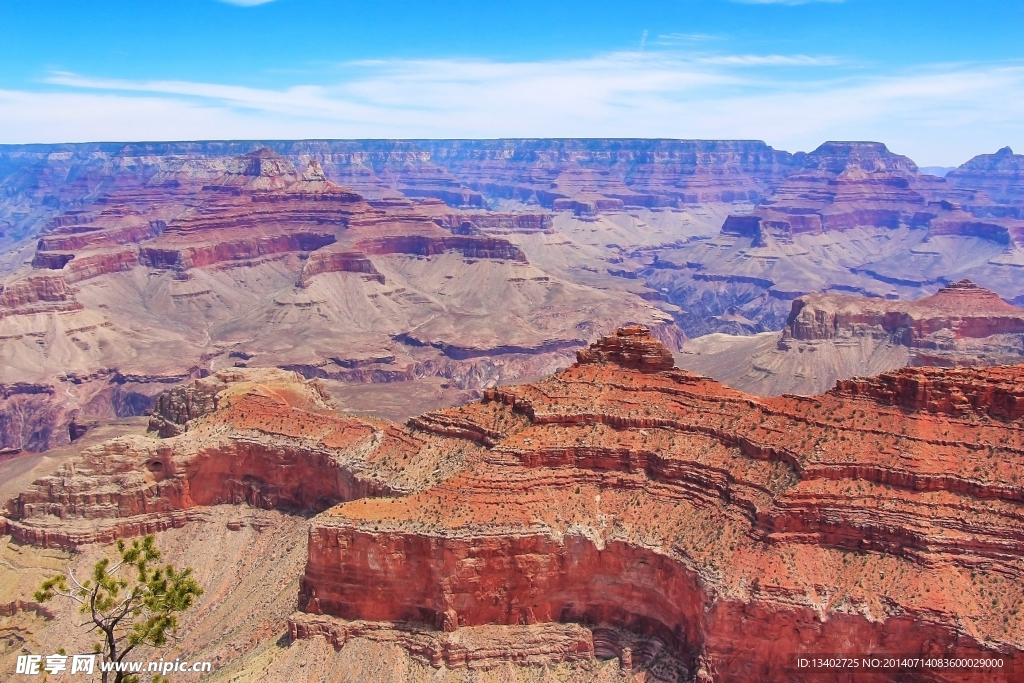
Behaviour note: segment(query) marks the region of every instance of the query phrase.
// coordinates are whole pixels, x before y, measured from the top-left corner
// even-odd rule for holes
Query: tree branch
[[[78,581],[74,575],[70,565],[67,568],[67,575],[75,585],[80,591],[86,591],[85,587]]]

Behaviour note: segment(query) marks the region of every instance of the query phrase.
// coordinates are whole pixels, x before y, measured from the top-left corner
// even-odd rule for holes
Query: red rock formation
[[[4,531],[22,542],[49,547],[73,547],[182,526],[191,518],[193,508],[224,503],[247,504],[255,507],[299,511],[320,510],[342,500],[395,491],[391,486],[364,475],[356,461],[337,460],[333,449],[347,449],[382,439],[381,431],[368,423],[334,415],[322,389],[314,383],[304,383],[296,374],[275,370],[238,371],[224,371],[186,388],[173,390],[158,400],[153,426],[164,434],[183,434],[168,441],[125,437],[88,450],[8,503]],[[206,420],[195,430],[194,421],[205,416]]]
[[[909,410],[960,416],[984,415],[1003,420],[1018,420],[1024,417],[1024,390],[1018,368],[1004,366],[989,369],[982,375],[965,370],[941,370],[933,368],[908,368],[869,379],[860,378],[840,381],[834,390],[837,395],[852,397],[866,397],[881,404],[902,407]]]
[[[456,377],[453,392],[430,389],[437,401],[458,401],[492,381],[539,376],[568,361],[568,348],[581,346],[622,318],[657,324],[668,316],[629,293],[624,298],[546,274],[528,263],[523,250],[500,233],[550,231],[552,218],[546,212],[455,212],[436,201],[413,201],[395,194],[372,202],[330,181],[318,161],[304,157],[302,173],[284,155],[264,149],[234,157],[156,158],[149,172],[55,218],[38,241],[33,270],[24,269],[6,281],[0,300],[0,318],[56,312],[64,315],[10,320],[0,336],[16,340],[8,349],[12,375],[4,381],[60,382],[67,374],[84,379],[67,399],[67,411],[83,410],[82,421],[141,414],[151,407],[152,387],[131,391],[114,386],[107,368],[133,375],[189,375],[238,362],[229,355],[236,350],[261,365],[293,368],[308,376],[350,382],[409,381],[428,376]],[[395,367],[349,368],[332,364],[331,355],[355,346],[369,355],[402,357]],[[38,420],[30,415],[23,422],[46,428],[27,431],[61,435],[69,423],[45,425],[53,411],[37,405]],[[0,445],[45,447],[63,444],[41,436]],[[413,328],[424,337],[424,345],[403,345],[395,339]],[[485,227],[439,226],[455,215],[475,220]],[[315,336],[318,344],[292,345],[294,334]],[[18,409],[0,405],[0,414],[17,418]],[[490,361],[494,354],[538,356]],[[432,257],[459,253],[465,260]],[[449,360],[470,361],[454,368]],[[359,278],[327,273],[358,273]]]
[[[133,225],[121,228],[105,230],[90,226],[83,229],[59,230],[41,238],[37,245],[37,253],[86,250],[93,248],[136,243],[159,236],[166,227],[162,222],[155,221],[140,225]]]
[[[356,637],[399,645],[432,666],[490,668],[505,662],[555,663],[593,655],[618,657],[623,671],[643,670],[665,651],[679,664],[675,679],[841,681],[845,674],[793,671],[791,656],[818,653],[962,657],[998,655],[1020,665],[1024,650],[1024,616],[1014,609],[1024,598],[1024,538],[1019,532],[1024,486],[1018,463],[1024,451],[1024,367],[913,371],[849,382],[822,396],[759,399],[665,365],[668,352],[635,325],[591,346],[576,365],[537,384],[491,389],[480,402],[420,416],[404,428],[336,416],[318,386],[278,372],[240,370],[204,379],[160,399],[155,417],[187,429],[170,439],[123,439],[86,451],[9,503],[3,531],[26,543],[67,546],[185,524],[206,505],[229,502],[287,509],[321,509],[330,502],[348,500],[313,519],[297,614],[288,625],[294,638],[322,635],[339,647]],[[1016,681],[1009,673],[913,670],[898,675],[909,681]],[[892,680],[892,672],[863,675],[864,681]]]
[[[577,352],[577,361],[581,364],[609,362],[646,372],[656,372],[671,369],[674,364],[673,356],[662,343],[654,339],[647,328],[635,325],[622,328],[616,332],[614,336],[603,337],[589,348]]]
[[[368,278],[385,285],[385,277],[376,268],[364,252],[354,251],[332,251],[320,250],[310,255],[304,266],[298,282],[300,286],[305,286],[313,276],[327,272],[349,272],[360,273]]]
[[[953,358],[958,340],[984,339],[1001,335],[1024,335],[1024,311],[1003,301],[995,293],[976,285],[968,279],[946,286],[933,295],[914,301],[896,301],[830,294],[809,295],[795,299],[781,342],[837,339],[841,337],[876,336],[890,336],[898,343],[912,348],[926,349],[933,354],[947,352]]]
[[[917,166],[907,158],[891,153],[880,143],[849,143],[827,142],[804,158],[802,170],[789,176],[776,187],[771,197],[764,200],[754,216],[730,216],[723,227],[723,233],[757,237],[755,225],[761,221],[778,237],[789,240],[796,232],[817,233],[824,231],[841,231],[863,226],[894,228],[909,222],[919,207],[926,203],[928,191],[919,187]]]
[[[289,619],[289,634],[292,640],[323,636],[336,648],[342,648],[351,638],[363,638],[377,642],[396,643],[408,651],[417,660],[435,667],[481,669],[492,669],[512,660],[523,666],[543,666],[562,662],[588,660],[595,655],[595,636],[590,630],[576,624],[549,624],[508,628],[482,627],[460,629],[455,636],[447,628],[432,632],[412,623],[346,622],[329,617],[300,614]]]
[[[76,257],[63,267],[65,280],[69,283],[73,283],[97,277],[104,274],[120,272],[131,270],[139,265],[139,253],[135,247],[129,247],[118,250],[114,250],[96,253],[87,253]]]
[[[1024,544],[1014,530],[1024,490],[1013,465],[1024,444],[1024,432],[1001,411],[1019,395],[1021,368],[961,371],[951,383],[935,370],[927,400],[940,406],[977,403],[983,409],[955,414],[928,411],[928,404],[893,399],[888,376],[821,397],[757,400],[679,370],[640,374],[610,362],[607,340],[590,349],[595,362],[583,363],[537,385],[495,390],[478,404],[424,416],[413,424],[425,433],[461,438],[486,449],[459,473],[432,489],[404,498],[347,502],[316,519],[299,607],[344,618],[470,626],[600,621],[645,634],[674,650],[700,680],[843,680],[841,675],[792,671],[789,657],[802,653],[899,653],[970,656],[995,653],[1019,660],[1024,643],[1021,619],[1009,611],[1021,592],[1015,578],[1024,574]],[[1017,680],[1002,674],[955,672],[906,674],[908,680]],[[998,611],[974,608],[981,589],[997,597]]]
[[[20,280],[0,286],[0,318],[12,315],[24,315],[42,312],[77,310],[83,308],[74,298],[64,278],[57,276],[44,276],[40,275]]]
[[[39,240],[34,267],[67,270],[71,282],[131,268],[134,252],[116,247],[141,242],[136,262],[145,267],[183,271],[233,261],[242,262],[290,252],[313,252],[338,241],[349,228],[361,227],[364,244],[356,247],[372,254],[395,253],[435,254],[454,249],[476,258],[506,258],[525,262],[522,252],[502,238],[454,237],[432,225],[425,214],[418,214],[406,204],[396,205],[399,216],[369,206],[358,194],[327,181],[322,169],[314,161],[303,175],[297,173],[289,160],[265,148],[242,158],[240,172],[226,174],[180,198],[181,190],[172,188],[145,221],[145,201],[135,189],[106,197],[104,209],[63,225],[59,220],[54,233]],[[310,267],[319,272],[330,272],[332,259],[343,267],[349,261],[332,257]],[[377,232],[383,225],[394,234],[365,239],[366,230]],[[160,192],[164,185],[149,188],[149,192]],[[177,200],[177,213],[161,213],[172,210]]]

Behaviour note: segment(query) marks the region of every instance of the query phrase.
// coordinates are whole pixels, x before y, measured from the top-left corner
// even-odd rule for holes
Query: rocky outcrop
[[[430,629],[414,622],[346,621],[328,616],[314,616],[297,612],[289,621],[289,635],[293,640],[323,637],[339,650],[353,638],[361,638],[383,643],[395,643],[408,651],[414,659],[437,668],[458,669],[493,669],[510,662],[522,666],[543,666],[565,662],[590,660],[595,654],[594,633],[578,624],[549,624],[506,628],[486,626],[460,629],[456,635],[452,633],[455,629]]]
[[[451,229],[454,234],[472,234],[473,229],[492,234],[500,234],[519,233],[530,234],[538,232],[548,232],[552,230],[552,221],[550,213],[532,212],[513,213],[497,212],[465,212],[454,214],[447,210],[435,219],[443,226]]]
[[[74,283],[100,276],[105,274],[121,272],[131,270],[139,265],[139,254],[137,249],[132,247],[122,249],[78,256],[62,267],[64,279],[70,283]]]
[[[38,275],[0,285],[0,318],[15,315],[25,315],[48,312],[80,310],[83,306],[76,301],[64,277]]]
[[[189,422],[215,412],[218,407],[218,395],[229,386],[221,377],[216,375],[200,379],[185,386],[175,387],[160,394],[157,398],[151,414],[150,430],[157,432],[164,438],[177,435],[187,430]]]
[[[304,265],[298,281],[298,286],[305,286],[312,277],[319,274],[329,272],[348,272],[359,273],[368,279],[377,281],[381,284],[385,284],[385,277],[376,268],[364,252],[356,251],[328,251],[322,250],[310,255]]]
[[[1000,362],[1012,362],[1024,352],[1024,311],[1003,301],[994,293],[966,279],[943,287],[935,295],[908,302],[829,294],[809,295],[796,299],[779,343],[781,348],[787,348],[793,343],[830,340],[834,341],[867,338],[911,348],[924,365],[994,364]]]
[[[398,253],[425,256],[441,254],[447,251],[456,251],[469,258],[506,259],[524,263],[527,261],[525,254],[517,247],[506,240],[497,238],[462,236],[432,236],[409,235],[405,236],[386,236],[360,241],[355,246],[359,250],[372,255],[381,255]]]
[[[882,404],[901,407],[914,411],[960,416],[986,416],[1001,420],[1018,420],[1024,417],[1024,386],[1020,382],[1020,373],[1016,367],[998,367],[989,369],[983,374],[961,369],[953,370],[941,370],[933,368],[908,368],[869,379],[858,378],[838,382],[833,393],[846,397],[864,397]]]
[[[927,372],[935,387],[923,395],[984,407],[967,411],[932,410],[927,401],[894,399],[888,375],[818,397],[759,400],[678,370],[639,373],[604,359],[580,364],[540,384],[494,390],[477,404],[424,416],[413,423],[426,434],[465,440],[483,451],[433,488],[406,498],[355,501],[336,507],[313,521],[299,604],[305,612],[348,620],[431,624],[440,631],[536,624],[603,623],[656,639],[679,657],[689,675],[715,681],[746,681],[756,674],[771,680],[839,681],[833,673],[793,671],[791,658],[803,652],[870,653],[894,648],[907,653],[975,656],[991,652],[1018,659],[1023,646],[1020,623],[1001,620],[1015,599],[1003,594],[1024,571],[1024,544],[1013,529],[1024,498],[1020,480],[1010,467],[1024,442],[1013,413],[1007,412],[1021,368]],[[1012,680],[999,673],[917,671],[903,674],[909,680]],[[971,606],[982,585],[997,598],[997,614]],[[964,395],[950,393],[943,377]]]
[[[652,337],[648,329],[637,325],[621,328],[613,336],[603,337],[587,349],[577,352],[577,363],[584,364],[609,362],[628,368],[635,369],[645,372],[656,372],[671,369],[674,364],[674,357],[663,344]]]
[[[384,482],[365,476],[355,454],[361,446],[381,441],[383,435],[371,425],[333,414],[322,389],[314,382],[304,382],[295,374],[276,370],[230,370],[197,381],[189,387],[172,390],[158,400],[154,419],[161,421],[161,433],[183,435],[165,440],[127,436],[87,450],[7,503],[4,530],[20,542],[49,547],[69,548],[182,526],[195,516],[195,508],[227,503],[298,512],[320,511],[342,500],[396,492]],[[338,458],[335,449],[351,450],[350,458]]]
[[[1010,147],[1005,147],[992,154],[984,154],[976,156],[959,167],[949,172],[945,177],[947,182],[959,188],[982,191],[996,201],[1006,203],[1012,202],[1019,203],[1024,200],[1024,155],[1014,154]]]
[[[158,401],[158,417],[189,429],[168,439],[122,438],[82,453],[8,503],[3,531],[24,543],[64,547],[189,524],[209,505],[228,503],[312,513],[339,501],[310,522],[308,556],[289,630],[294,639],[322,637],[341,650],[362,639],[398,645],[419,661],[438,667],[487,669],[511,663],[555,664],[596,657],[617,657],[624,672],[646,671],[656,680],[746,681],[750,680],[841,681],[844,674],[795,670],[793,656],[821,653],[953,657],[999,656],[1019,665],[1024,652],[1024,620],[1012,607],[1023,599],[1024,539],[1019,532],[1024,486],[1017,463],[1024,452],[1022,366],[983,369],[907,371],[845,384],[822,396],[760,399],[663,364],[668,352],[636,325],[593,344],[575,365],[541,382],[489,390],[479,402],[422,415],[403,427],[339,416],[318,386],[281,371],[237,370],[215,374]],[[907,681],[1013,681],[1005,672],[910,670],[898,674]]]
[[[1024,310],[1005,302],[994,293],[966,279],[942,288],[935,295],[911,302],[880,300],[831,294],[804,296],[795,301],[784,332],[784,339],[805,340],[830,339],[853,332],[859,328],[878,328],[886,334],[898,334],[908,346],[925,346],[928,337],[942,330],[949,330],[955,339],[978,338],[1001,334],[1024,334]]]
[[[71,252],[118,245],[133,244],[159,236],[167,227],[162,221],[155,220],[144,224],[104,230],[92,225],[81,225],[76,222],[67,227],[58,223],[58,229],[40,239],[37,244],[37,255],[49,252]],[[97,215],[89,218],[93,221],[101,217]],[[68,228],[61,231],[61,227]]]
[[[803,158],[802,168],[779,183],[771,197],[764,199],[753,216],[730,216],[723,227],[723,233],[757,237],[759,222],[778,237],[788,241],[797,233],[815,234],[826,231],[843,231],[866,226],[894,229],[909,222],[919,206],[926,204],[926,189],[915,187],[919,175],[916,165],[908,158],[889,152],[883,144],[862,142],[827,142]]]
[[[795,297],[783,332],[747,337],[716,335],[686,342],[678,361],[681,367],[712,376],[735,388],[761,395],[796,393],[808,395],[827,391],[839,380],[892,371],[905,366],[973,367],[1024,362],[1024,311],[967,279],[944,286],[936,294],[910,301],[841,294],[805,294]]]
[[[329,233],[302,232],[289,234],[246,239],[235,239],[194,246],[171,247],[167,246],[153,247],[143,246],[139,253],[139,262],[145,266],[157,269],[171,269],[183,271],[198,267],[205,267],[224,262],[253,260],[264,256],[294,252],[312,251],[334,243],[337,237]]]

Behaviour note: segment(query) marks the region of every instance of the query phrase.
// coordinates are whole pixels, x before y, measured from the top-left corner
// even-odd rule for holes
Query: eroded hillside
[[[122,437],[73,455],[6,505],[7,556],[35,568],[24,573],[24,585],[73,548],[84,563],[114,538],[154,531],[209,582],[218,570],[254,586],[251,593],[211,591],[189,618],[182,654],[216,660],[231,680],[348,680],[426,680],[431,671],[450,680],[543,680],[602,680],[623,674],[637,681],[846,680],[788,669],[790,654],[849,651],[968,656],[998,654],[1019,663],[1024,631],[1019,610],[1024,551],[1018,530],[1024,491],[1020,470],[1024,397],[1021,368],[911,369],[845,383],[817,397],[756,398],[672,366],[671,352],[635,325],[580,351],[577,364],[538,383],[490,389],[477,403],[421,415],[403,426],[339,414],[319,384],[276,370],[228,370],[161,397],[148,434]],[[30,609],[14,615],[14,630],[45,649],[68,635],[62,619],[48,620]],[[904,673],[902,681],[1016,681],[1010,674]],[[232,608],[245,615],[220,640],[202,641]],[[271,565],[238,544],[267,544]],[[215,555],[202,556],[205,543],[218,544]],[[296,554],[308,537],[304,563]]]

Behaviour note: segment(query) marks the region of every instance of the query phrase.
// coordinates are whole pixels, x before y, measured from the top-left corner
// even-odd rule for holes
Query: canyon
[[[513,139],[505,140],[310,140],[0,146],[0,328],[5,366],[0,413],[0,447],[39,450],[67,444],[72,434],[98,422],[145,413],[166,386],[234,365],[286,368],[322,379],[349,410],[397,419],[478,397],[492,383],[537,379],[571,362],[573,352],[625,321],[649,325],[674,350],[688,339],[710,334],[755,335],[784,329],[795,298],[818,293],[908,301],[927,297],[946,285],[967,277],[1009,302],[1024,302],[1020,249],[1023,157],[1006,148],[971,160],[942,178],[921,172],[911,160],[871,142],[829,142],[810,152],[786,153],[757,141]],[[297,349],[291,339],[317,339]]]
[[[878,143],[826,143],[810,153],[789,154],[755,141],[563,140],[264,141],[0,146],[0,250],[0,337],[5,368],[0,406],[0,447],[38,451],[63,445],[98,423],[147,412],[164,388],[231,366],[279,367],[322,379],[346,409],[396,419],[472,399],[498,382],[535,380],[570,363],[574,352],[625,321],[646,324],[674,351],[689,339],[711,334],[751,335],[767,349],[764,333],[785,329],[794,299],[816,293],[914,301],[966,276],[1009,302],[1022,302],[1020,159],[1009,148],[973,159],[943,178],[921,173],[913,162]],[[887,353],[868,373],[896,367],[900,354]],[[812,393],[829,388],[820,383],[799,388]],[[853,363],[834,377],[855,375]]]
[[[606,275],[612,286],[576,281],[534,264],[512,235],[552,238],[551,215],[541,211],[458,211],[433,198],[412,200],[394,193],[372,200],[328,180],[318,160],[308,159],[301,171],[282,155],[264,148],[216,162],[179,158],[177,167],[157,170],[142,184],[116,183],[87,207],[67,210],[53,218],[35,244],[32,260],[5,281],[0,296],[0,354],[5,366],[0,414],[0,436],[4,447],[37,451],[64,445],[101,421],[145,413],[166,387],[233,366],[278,367],[329,381],[351,409],[403,418],[427,407],[456,403],[474,397],[489,383],[538,377],[570,362],[574,350],[625,319],[652,325],[678,344],[683,336],[671,319],[672,304],[638,297],[639,286]],[[392,405],[361,385],[408,384],[417,388],[387,388]]]
[[[0,146],[0,667],[24,651],[52,651],[77,637],[70,608],[29,599],[41,579],[67,566],[85,569],[119,539],[153,533],[171,561],[192,566],[208,593],[186,619],[174,655],[216,662],[212,680],[596,682],[846,681],[841,674],[796,670],[793,656],[838,653],[1000,657],[1021,668],[1021,456],[1024,355],[1024,157],[1005,147],[937,177],[876,142],[832,142],[792,155],[756,141],[564,140],[325,140]],[[1018,681],[1020,672],[908,671],[860,675],[858,681]]]
[[[1024,367],[910,368],[849,381],[816,396],[757,397],[672,366],[672,353],[645,328],[632,324],[580,350],[575,364],[536,383],[491,387],[475,402],[422,414],[403,425],[340,412],[320,381],[271,367],[223,369],[160,395],[148,426],[64,455],[56,470],[21,488],[5,505],[1,561],[24,567],[0,596],[11,608],[4,624],[24,642],[45,650],[71,633],[58,604],[53,618],[17,601],[33,580],[65,562],[83,566],[115,539],[155,533],[174,559],[190,561],[210,589],[187,619],[180,656],[216,661],[222,679],[382,680],[484,680],[661,681],[847,681],[846,673],[798,671],[793,655],[850,651],[945,657],[996,656],[1019,666],[1024,647],[1021,584],[1024,556],[1019,530],[1024,483],[1017,465],[1024,447]],[[994,672],[943,671],[860,674],[862,680],[1018,681],[1017,669]],[[18,649],[0,651],[5,664]]]

